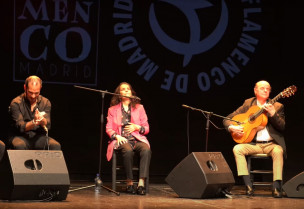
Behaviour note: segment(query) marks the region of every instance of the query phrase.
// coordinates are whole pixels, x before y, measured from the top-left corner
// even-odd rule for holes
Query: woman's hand
[[[128,140],[126,138],[119,135],[116,135],[117,145],[119,146],[128,142]]]
[[[140,126],[133,123],[128,123],[128,125],[126,125],[124,129],[127,134],[129,134],[135,131],[139,131],[140,130]]]

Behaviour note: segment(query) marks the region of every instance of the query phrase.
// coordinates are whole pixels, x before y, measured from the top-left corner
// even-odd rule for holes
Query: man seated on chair
[[[264,109],[264,113],[263,117],[267,117],[268,121],[267,125],[256,132],[255,136],[251,143],[241,143],[234,146],[233,151],[235,157],[237,168],[238,176],[242,176],[246,187],[246,194],[250,196],[254,194],[253,186],[250,177],[245,156],[248,155],[263,153],[271,156],[273,161],[273,189],[272,196],[278,198],[282,197],[281,185],[283,169],[283,154],[284,152],[286,157],[286,149],[284,137],[282,132],[285,130],[285,121],[284,108],[283,104],[276,102],[271,105],[269,97],[272,88],[268,82],[264,80],[257,82],[254,88],[255,97],[245,100],[242,106],[241,106],[235,111],[227,116],[228,118],[232,118],[237,115],[246,113],[252,106],[257,106]],[[224,118],[223,123],[226,129],[233,135],[241,138],[244,134],[243,125],[236,125],[236,123]]]
[[[41,150],[45,149],[56,150],[61,150],[61,145],[57,141],[52,138],[48,136],[48,131],[51,126],[51,121],[50,117],[51,111],[51,102],[47,98],[43,97],[40,93],[42,86],[42,81],[39,77],[35,76],[30,76],[25,80],[24,89],[24,93],[23,93],[12,100],[9,107],[9,113],[11,121],[9,133],[8,147],[11,147],[12,149],[25,150],[32,149]]]
[[[113,149],[119,150],[122,154],[124,166],[126,171],[127,181],[127,192],[133,194],[146,195],[145,180],[149,174],[149,170],[151,155],[150,145],[145,135],[149,133],[149,128],[148,119],[143,105],[141,105],[139,100],[135,98],[136,94],[130,84],[123,81],[115,90],[115,94],[112,98],[107,118],[106,132],[111,140],[109,143],[107,151],[107,158],[109,162],[112,157]],[[132,169],[134,153],[138,153],[140,157],[139,174],[139,182],[137,188],[133,185],[133,176]]]

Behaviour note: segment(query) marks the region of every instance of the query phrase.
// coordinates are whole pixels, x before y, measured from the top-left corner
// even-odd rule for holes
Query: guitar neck
[[[272,99],[271,99],[269,103],[272,104],[273,104],[279,100],[282,96],[281,93],[279,94],[275,97]]]
[[[262,109],[261,107],[260,110],[255,113],[251,116],[248,118],[253,121],[254,120],[261,115],[264,111],[263,107]],[[272,104],[273,104],[277,101],[282,97],[281,93],[279,94],[275,97],[272,99],[271,99],[269,103]]]

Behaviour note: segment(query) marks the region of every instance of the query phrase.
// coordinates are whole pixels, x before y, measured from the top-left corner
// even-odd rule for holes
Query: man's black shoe
[[[246,195],[249,196],[253,196],[254,192],[254,190],[251,186],[247,185],[246,186]]]
[[[277,188],[275,188],[272,192],[272,196],[275,198],[282,198],[282,193],[281,189]]]
[[[140,185],[137,189],[137,194],[140,195],[145,195],[146,194],[146,190],[145,187],[141,186]]]

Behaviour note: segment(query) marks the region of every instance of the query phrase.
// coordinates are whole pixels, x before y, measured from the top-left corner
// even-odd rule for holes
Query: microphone
[[[46,114],[45,113],[43,110],[43,112],[39,112],[39,110],[37,104],[35,108],[34,109],[34,113],[37,109],[39,113],[42,117]],[[48,133],[48,127],[47,129],[46,125],[42,125],[41,127]],[[42,118],[38,121],[40,121],[44,118]]]
[[[36,112],[37,108],[39,112],[38,105],[36,104],[33,110],[33,112]]]
[[[120,95],[120,97],[125,97],[131,99],[141,100],[139,97],[135,96],[130,96]]]
[[[138,100],[142,100],[140,98],[136,96],[132,96],[132,98]]]

